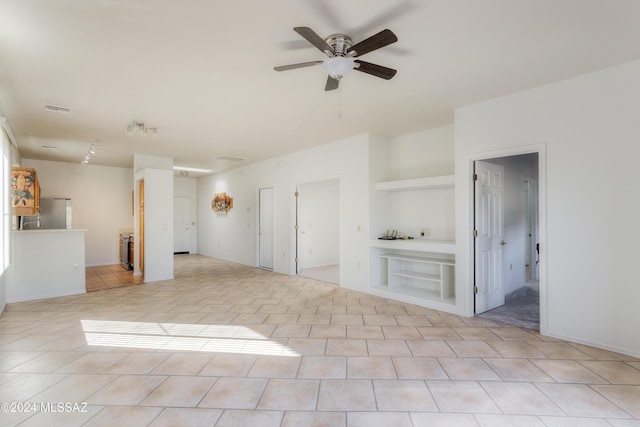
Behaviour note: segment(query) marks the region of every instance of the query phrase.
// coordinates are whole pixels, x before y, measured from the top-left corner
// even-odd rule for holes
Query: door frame
[[[464,156],[465,167],[460,168],[461,172],[457,179],[456,185],[462,184],[459,191],[464,191],[461,201],[467,208],[463,213],[464,227],[460,228],[462,241],[455,259],[464,261],[456,263],[456,277],[463,282],[460,287],[463,292],[464,313],[470,317],[474,317],[474,309],[475,297],[474,290],[475,260],[474,249],[475,245],[473,233],[474,233],[475,187],[473,179],[475,161],[484,160],[495,158],[537,153],[538,157],[538,216],[540,252],[539,257],[540,311],[540,331],[543,335],[547,333],[548,317],[547,252],[546,243],[547,228],[546,205],[546,188],[547,184],[546,167],[546,143],[540,143],[517,147],[476,153]]]
[[[324,178],[311,179],[297,182],[294,186],[293,195],[294,199],[292,209],[292,227],[293,231],[292,248],[294,254],[292,269],[294,275],[299,275],[302,271],[299,264],[303,264],[301,257],[300,248],[301,244],[300,241],[299,208],[299,203],[300,187],[311,184],[336,181],[338,188],[338,192],[336,196],[339,204],[338,209],[338,237],[339,257],[338,266],[342,267],[342,258],[343,254],[342,247],[342,217],[339,210],[342,208],[341,197],[341,193],[342,183],[340,178],[336,176],[322,177]],[[340,276],[339,283],[342,283],[341,277],[342,275],[342,268],[340,268]]]
[[[192,234],[190,228],[190,222],[191,214],[190,210],[191,202],[191,198],[183,196],[174,196],[173,200],[174,200],[173,206],[174,212],[174,255],[181,254],[188,254],[192,253],[193,244],[192,239]],[[175,223],[176,217],[176,208],[178,205],[177,200],[186,201],[185,205],[185,217],[183,222],[180,226],[184,235],[184,246],[183,250],[176,251],[176,241],[175,237],[178,224]]]
[[[526,231],[530,232],[525,235],[525,241],[527,246],[525,249],[525,253],[529,253],[526,261],[529,265],[529,277],[528,279],[525,271],[525,281],[530,280],[539,281],[538,260],[536,248],[536,242],[539,241],[539,236],[538,218],[539,214],[538,201],[538,180],[525,180],[525,183],[528,187],[526,204],[527,214],[527,226]]]
[[[257,205],[256,236],[257,240],[256,244],[257,254],[256,252],[257,267],[275,272],[275,227],[276,223],[275,218],[275,186],[270,185],[257,187]],[[272,232],[272,246],[271,250],[272,254],[272,267],[263,266],[262,253],[262,241],[261,234],[262,206],[261,202],[262,190],[271,190],[271,208]]]

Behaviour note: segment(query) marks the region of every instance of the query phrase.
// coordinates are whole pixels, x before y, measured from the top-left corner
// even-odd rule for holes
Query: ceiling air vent
[[[54,145],[41,145],[41,148],[48,150],[58,150],[58,147]]]
[[[69,114],[71,110],[70,108],[48,104],[44,104],[44,109],[48,111],[56,112],[65,114]]]
[[[234,156],[223,155],[219,155],[215,158],[218,160],[228,161],[235,162],[246,160],[246,158]]]

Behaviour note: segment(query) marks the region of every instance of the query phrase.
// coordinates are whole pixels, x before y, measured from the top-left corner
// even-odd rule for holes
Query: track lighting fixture
[[[99,140],[94,140],[90,145],[87,151],[84,155],[81,161],[82,164],[87,164],[96,151],[96,142]]]

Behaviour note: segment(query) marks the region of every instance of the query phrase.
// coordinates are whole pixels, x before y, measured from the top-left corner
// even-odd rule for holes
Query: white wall
[[[63,229],[65,230],[35,230],[13,231],[12,236],[12,256],[13,260],[10,278],[7,282],[6,295],[8,303],[33,300],[86,293],[85,268],[85,231]]]
[[[197,180],[193,178],[174,177],[174,199],[179,197],[188,199],[188,211],[186,214],[186,219],[189,224],[189,228],[186,232],[186,238],[189,247],[188,249],[190,254],[197,253]]]
[[[3,313],[7,303],[6,294],[6,289],[10,282],[9,278],[11,274],[13,267],[11,264],[7,269],[0,274],[0,316]]]
[[[173,232],[173,174],[172,170],[152,169],[145,169],[135,174],[136,183],[144,179],[144,283],[174,279]],[[139,245],[138,240],[140,235],[137,223],[135,228],[137,247],[134,264],[139,272],[138,255]]]
[[[2,173],[0,180],[4,188],[0,189],[1,200],[0,201],[0,214],[3,218],[2,224],[0,224],[0,251],[1,255],[0,262],[0,314],[1,316],[6,305],[6,292],[7,284],[10,282],[9,277],[10,272],[8,270],[12,268],[10,259],[7,255],[10,251],[10,244],[11,242],[9,221],[5,221],[5,216],[10,212],[9,208],[10,190],[9,186],[10,180],[10,170],[13,158],[12,154],[17,151],[11,143],[9,133],[12,133],[8,124],[6,118],[0,116],[0,170]]]
[[[299,208],[300,248],[298,255],[302,262],[303,268],[309,268],[339,264],[339,180],[328,180],[299,185]]]
[[[638,116],[640,109],[640,62],[634,62],[513,95],[458,109],[455,116],[456,154],[456,231],[465,235],[471,230],[470,213],[470,164],[474,158],[516,150],[543,144],[545,156],[539,159],[543,171],[540,184],[541,219],[542,233],[540,238],[541,274],[541,299],[546,301],[546,313],[541,313],[541,329],[545,334],[640,356],[640,335],[637,330],[640,319],[640,294],[636,265],[640,255],[640,229],[637,225],[640,209],[635,197],[638,193],[635,172],[640,154]],[[467,294],[467,312],[471,315],[470,251],[471,239],[466,238],[459,240],[457,280],[462,280]]]
[[[449,175],[454,173],[454,126],[450,125],[396,137],[390,139],[389,168],[389,180],[409,179],[430,176]]]
[[[256,248],[257,237],[256,232],[258,188],[274,187],[275,243],[275,254],[274,271],[286,274],[294,274],[295,238],[294,233],[295,199],[294,195],[296,183],[335,179],[340,181],[339,203],[340,225],[340,273],[342,286],[358,289],[366,289],[368,282],[368,226],[369,222],[368,173],[368,147],[370,136],[365,134],[325,145],[272,159],[222,173],[198,179],[198,253],[253,266],[257,265]],[[225,216],[218,216],[211,209],[211,200],[217,192],[225,192],[234,198],[234,208]]]
[[[41,188],[41,197],[67,197],[72,199],[73,217],[73,228],[88,229],[86,236],[86,266],[119,264],[119,230],[133,228],[132,203],[133,177],[132,169],[113,167],[26,159],[22,159],[22,166],[36,169]]]
[[[134,275],[140,275],[140,240],[144,237],[144,282],[150,282],[173,279],[174,275],[173,238],[173,204],[174,200],[173,159],[164,157],[134,154],[134,231],[135,235],[134,256]],[[144,235],[140,231],[140,183],[144,179]]]

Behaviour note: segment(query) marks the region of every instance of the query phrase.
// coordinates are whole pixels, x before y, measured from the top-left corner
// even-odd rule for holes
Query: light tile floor
[[[129,286],[142,283],[143,277],[141,276],[134,276],[132,270],[126,270],[120,265],[107,265],[103,266],[94,266],[86,268],[86,290],[90,292],[124,286]]]
[[[0,402],[7,402],[0,417],[0,426],[115,426],[405,426],[640,426],[640,361],[631,357],[540,336],[537,332],[509,326],[478,318],[466,318],[355,292],[310,279],[283,275],[195,255],[175,257],[175,280],[104,290],[82,295],[8,305],[0,321]],[[68,413],[56,403],[80,404]]]

